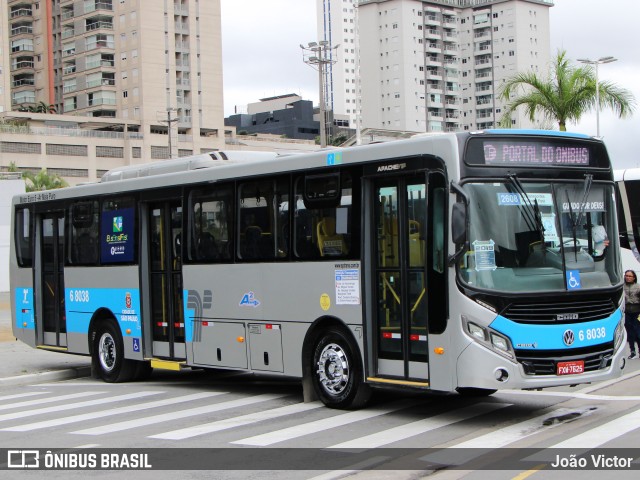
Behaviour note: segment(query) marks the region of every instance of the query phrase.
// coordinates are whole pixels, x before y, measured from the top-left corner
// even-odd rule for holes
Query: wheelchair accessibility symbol
[[[566,272],[567,288],[568,290],[579,289],[581,288],[580,274],[579,270],[569,270]]]

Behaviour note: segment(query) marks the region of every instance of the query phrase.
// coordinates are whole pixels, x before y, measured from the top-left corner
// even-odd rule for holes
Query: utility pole
[[[317,68],[319,73],[319,100],[320,122],[320,147],[324,149],[327,145],[327,109],[324,92],[325,92],[325,82],[324,77],[325,67],[330,64],[334,64],[337,60],[332,57],[332,50],[337,50],[339,45],[332,47],[327,40],[322,40],[318,42],[309,42],[307,46],[299,45],[303,53],[303,61],[314,68]]]
[[[178,152],[178,144],[177,131],[174,139],[172,124],[179,121],[179,117],[172,117],[173,112],[177,112],[175,108],[167,108],[166,112],[158,112],[158,117],[163,116],[157,120],[163,123],[167,123],[168,129],[168,146],[169,154],[168,158],[170,159],[178,157],[177,150]],[[166,119],[164,116],[166,113]]]

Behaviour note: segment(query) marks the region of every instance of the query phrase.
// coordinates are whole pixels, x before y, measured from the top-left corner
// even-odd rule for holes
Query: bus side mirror
[[[452,241],[456,244],[461,244],[465,242],[467,234],[467,230],[466,226],[467,222],[466,205],[463,203],[459,202],[452,205],[452,214],[451,223]]]

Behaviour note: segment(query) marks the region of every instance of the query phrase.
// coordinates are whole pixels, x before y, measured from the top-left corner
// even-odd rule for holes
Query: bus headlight
[[[509,351],[509,345],[508,340],[504,337],[500,335],[493,333],[492,332],[490,336],[491,338],[491,342],[494,348],[501,350],[506,353],[510,352]]]
[[[624,315],[623,317],[617,326],[614,335],[614,352],[617,351],[621,344],[623,343],[625,330],[624,327]]]
[[[471,336],[478,340],[485,341],[486,341],[486,334],[485,329],[471,322],[468,322],[467,325],[468,332],[469,332]]]
[[[465,315],[462,315],[463,324],[466,332],[474,341],[483,345],[488,348],[490,348],[501,355],[513,360],[515,359],[515,354],[508,338],[487,327],[483,327],[473,322],[469,321]]]

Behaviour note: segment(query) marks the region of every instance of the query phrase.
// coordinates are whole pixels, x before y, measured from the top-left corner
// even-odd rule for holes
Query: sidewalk
[[[48,351],[32,348],[21,342],[16,340],[12,333],[9,292],[0,292],[0,389],[5,386],[25,384],[34,382],[41,382],[56,381],[90,375],[90,358],[86,357]]]

